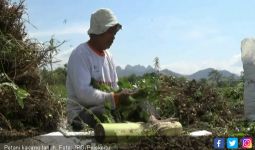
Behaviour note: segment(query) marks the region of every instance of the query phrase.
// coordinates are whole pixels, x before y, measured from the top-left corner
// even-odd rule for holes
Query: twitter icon
[[[227,138],[227,148],[230,149],[237,149],[238,147],[238,138]]]

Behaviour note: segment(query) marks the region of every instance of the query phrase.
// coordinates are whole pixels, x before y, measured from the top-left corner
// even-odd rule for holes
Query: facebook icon
[[[225,138],[214,138],[214,149],[224,149],[225,147]]]

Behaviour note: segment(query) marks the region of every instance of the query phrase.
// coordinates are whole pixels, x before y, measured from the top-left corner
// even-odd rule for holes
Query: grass
[[[56,84],[54,85],[49,85],[49,89],[57,96],[61,98],[67,98],[67,91],[65,85],[61,84]]]

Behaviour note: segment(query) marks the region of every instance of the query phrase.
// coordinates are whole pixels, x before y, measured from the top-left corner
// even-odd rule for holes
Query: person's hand
[[[133,89],[135,90],[130,91],[130,96],[132,96],[134,98],[145,98],[147,95],[147,91],[144,89]]]
[[[120,92],[116,93],[114,93],[114,98],[116,106],[119,106],[121,104],[128,104],[129,98],[130,94],[131,96],[130,90],[126,89],[124,89]]]

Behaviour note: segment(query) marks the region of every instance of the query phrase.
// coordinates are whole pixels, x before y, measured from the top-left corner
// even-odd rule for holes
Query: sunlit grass
[[[65,85],[61,84],[57,84],[53,85],[50,85],[49,88],[54,94],[55,95],[61,98],[67,98],[67,93]]]

